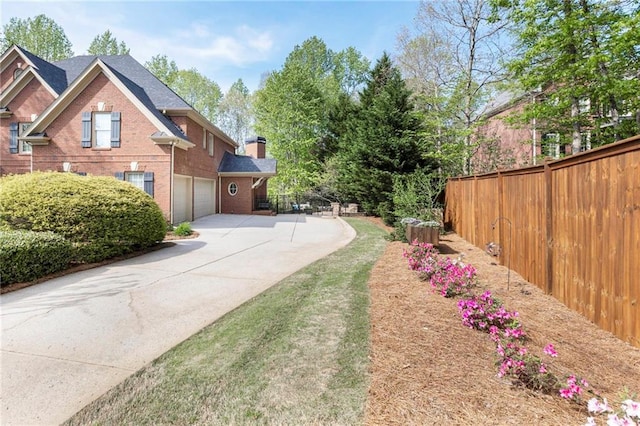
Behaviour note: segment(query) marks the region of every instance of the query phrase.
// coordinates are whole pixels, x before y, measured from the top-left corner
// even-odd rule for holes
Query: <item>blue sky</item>
[[[179,68],[194,68],[220,85],[224,92],[239,77],[252,91],[257,89],[262,73],[281,68],[286,57],[296,45],[313,36],[318,36],[335,52],[352,45],[373,62],[385,51],[393,55],[396,50],[396,37],[402,26],[411,26],[419,5],[418,1],[161,1],[29,1],[3,0],[0,4],[0,20],[3,25],[13,17],[26,18],[44,14],[53,19],[62,27],[72,44],[75,55],[84,54],[93,38],[109,29],[119,41],[124,41],[130,49],[133,57],[143,63],[155,55],[162,54],[175,61]]]

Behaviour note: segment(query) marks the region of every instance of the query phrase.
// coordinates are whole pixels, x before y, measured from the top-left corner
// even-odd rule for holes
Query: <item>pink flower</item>
[[[545,346],[544,350],[543,350],[545,354],[550,355],[548,356],[556,358],[558,354],[554,348],[553,344],[547,344],[549,345]]]
[[[541,364],[539,368],[539,373],[543,374],[547,372],[546,366],[543,364]]]
[[[568,388],[564,388],[560,390],[560,396],[563,398],[568,399],[572,398],[573,394],[573,392]]]

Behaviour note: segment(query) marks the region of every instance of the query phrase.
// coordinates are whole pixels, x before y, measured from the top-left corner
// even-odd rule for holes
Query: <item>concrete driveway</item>
[[[201,234],[197,239],[177,241],[175,246],[98,268],[72,274],[1,296],[1,423],[14,425],[59,424],[105,392],[160,355],[228,312],[299,269],[349,243],[356,233],[340,219],[300,215],[261,216],[215,215],[196,220],[191,226]]]

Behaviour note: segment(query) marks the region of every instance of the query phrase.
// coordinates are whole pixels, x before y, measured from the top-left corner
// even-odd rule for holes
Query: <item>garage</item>
[[[192,220],[192,178],[187,176],[174,175],[174,189],[173,212],[173,224],[178,224],[183,222]]]
[[[194,183],[194,219],[213,214],[215,213],[215,180],[200,178],[195,178]]]

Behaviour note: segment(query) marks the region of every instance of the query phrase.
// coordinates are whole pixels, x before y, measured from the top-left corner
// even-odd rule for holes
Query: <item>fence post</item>
[[[504,217],[504,208],[503,197],[504,193],[503,182],[503,176],[499,169],[497,170],[498,192],[498,218]],[[499,260],[501,265],[505,265],[505,250],[504,241],[505,243],[504,234],[504,228],[502,222],[498,219],[495,225],[499,226],[498,241],[500,245],[500,256]],[[508,250],[511,250],[511,240],[509,245]],[[511,254],[509,252],[509,257]]]
[[[546,273],[544,290],[546,294],[553,294],[553,229],[552,202],[553,198],[552,183],[552,171],[548,164],[548,160],[545,160],[544,167],[544,171],[545,183],[544,187],[546,199],[545,229],[546,241],[546,250],[545,261]]]

